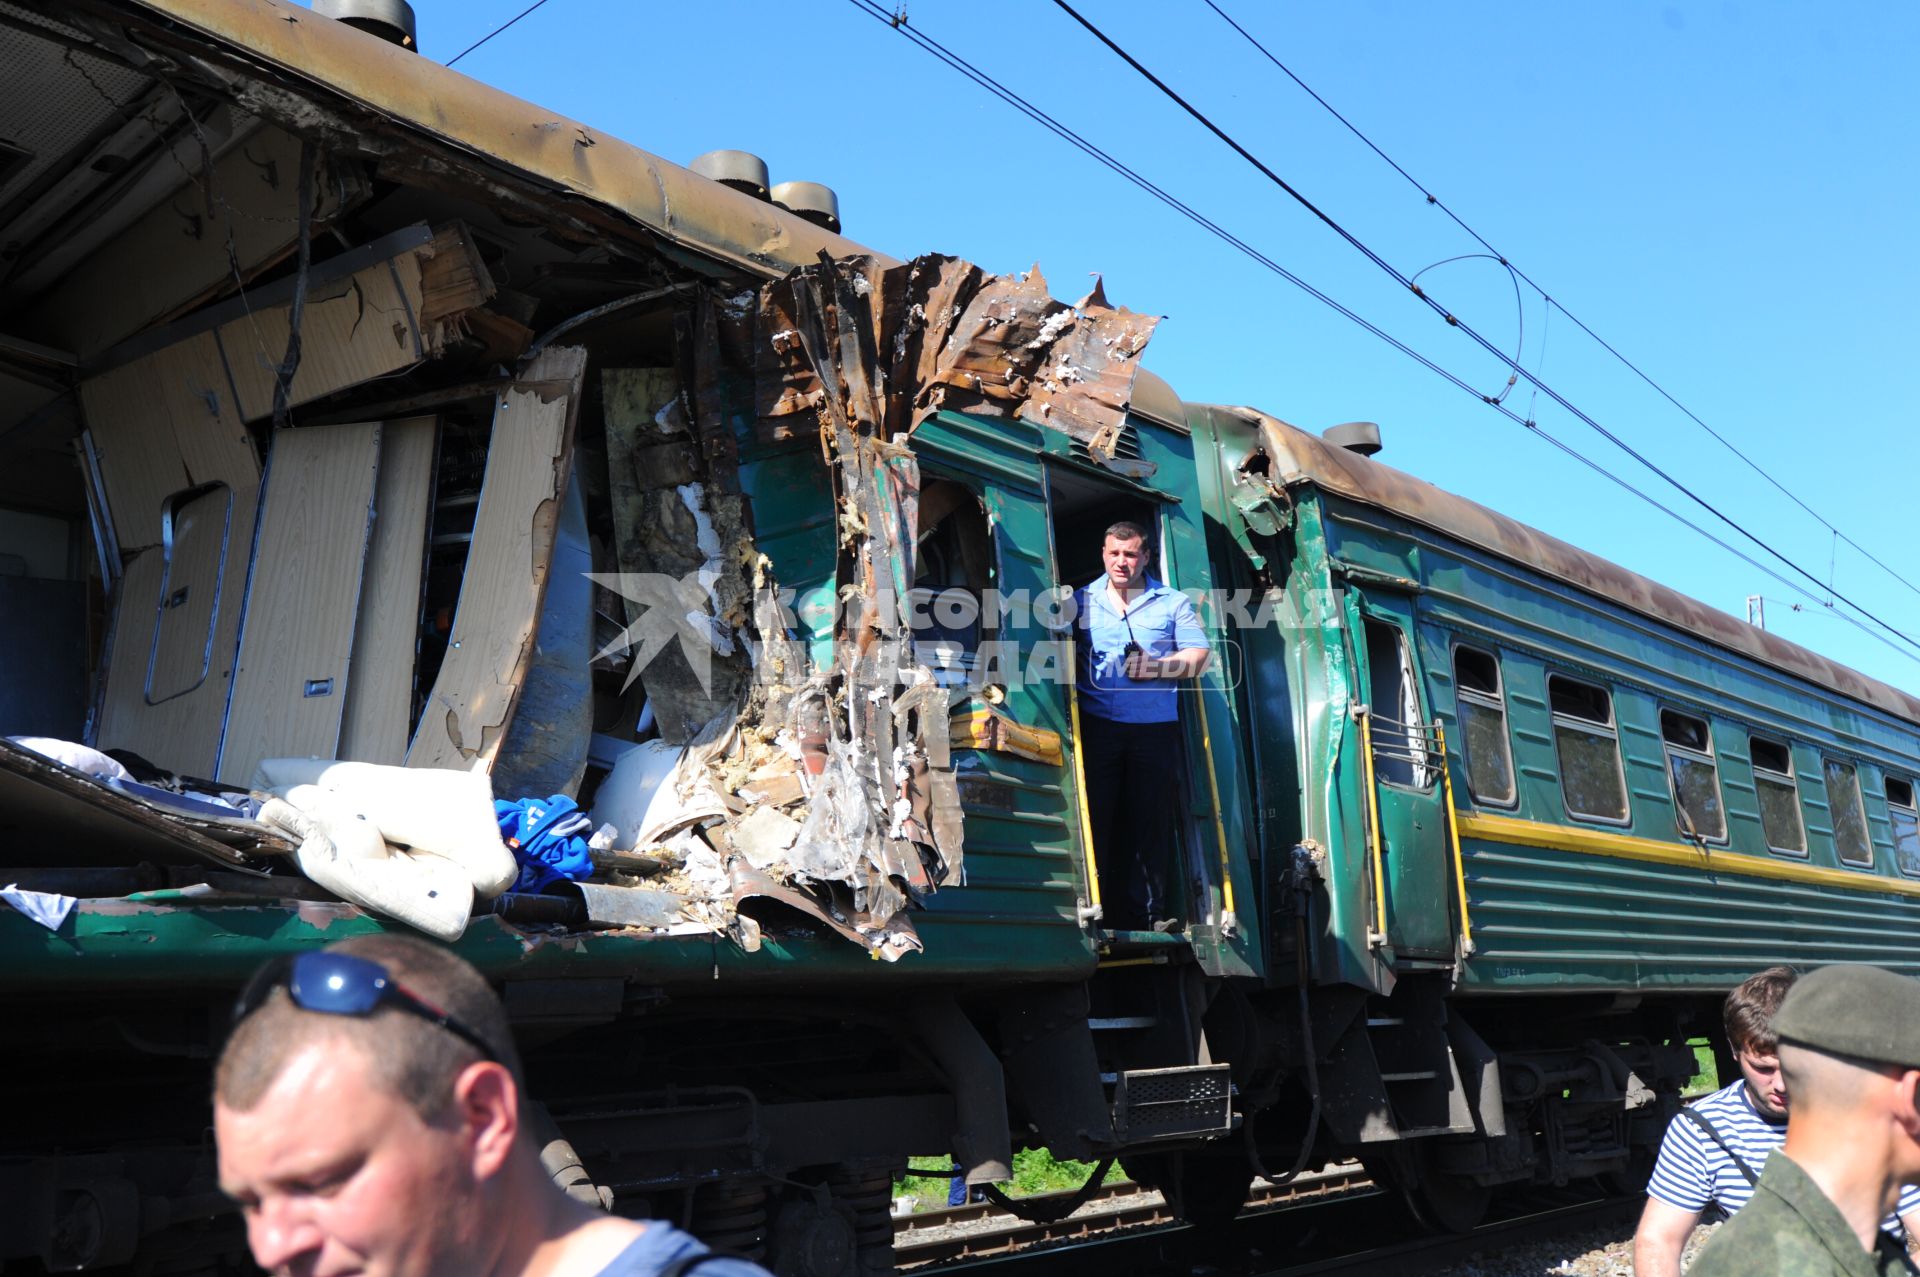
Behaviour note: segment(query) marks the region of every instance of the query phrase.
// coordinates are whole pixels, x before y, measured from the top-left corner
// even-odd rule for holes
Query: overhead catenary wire
[[[1482,402],[1582,464],[1780,584],[1826,610],[1908,659],[1920,660],[1852,616],[1831,607],[1813,593],[1750,556],[1586,456],[1539,425],[1530,414],[1523,416],[1335,299],[1157,185],[926,34],[908,24],[902,16],[872,0],[848,0],[853,5],[1137,187],[1465,393]],[[1529,378],[1538,393],[1539,382]]]
[[[444,64],[450,68],[470,54],[548,3],[548,0],[535,0],[535,2],[470,45]]]
[[[1053,0],[1054,4],[1168,98],[1332,231],[1459,331],[1519,376],[1526,377],[1540,392],[1742,538],[1811,583],[1824,588],[1888,634],[1920,652],[1920,641],[1839,591],[1736,520],[1577,405],[1535,373],[1528,372],[1498,346],[1452,312],[1287,181],[1066,1]],[[1491,406],[1500,407],[1491,397],[1482,396]]]
[[[1424,197],[1425,202],[1438,210],[1539,295],[1549,310],[1557,310],[1613,358],[1819,524],[1915,594],[1920,594],[1920,586],[1840,529],[1731,440],[1706,421],[1636,363],[1599,334],[1511,260],[1445,202],[1376,144],[1370,137],[1297,74],[1215,0],[1201,1],[1269,62],[1309,96]]]

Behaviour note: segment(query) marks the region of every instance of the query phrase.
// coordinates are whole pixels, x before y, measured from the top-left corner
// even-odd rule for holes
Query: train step
[[[1125,1142],[1222,1134],[1232,1129],[1232,1086],[1227,1065],[1200,1065],[1119,1072],[1116,1078],[1113,1105],[1114,1128],[1118,1137]]]

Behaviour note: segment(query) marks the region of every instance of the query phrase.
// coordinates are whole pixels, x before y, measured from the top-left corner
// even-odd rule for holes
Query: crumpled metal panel
[[[992,276],[959,259],[931,254],[900,266],[866,255],[825,266],[847,282],[847,305],[834,307],[834,372],[826,373],[802,339],[804,308],[829,305],[825,297],[809,299],[815,267],[762,288],[756,319],[755,369],[756,405],[765,438],[782,438],[795,428],[788,419],[824,409],[830,396],[847,397],[852,420],[871,421],[880,437],[894,440],[939,409],[1023,418],[1079,438],[1101,460],[1109,459],[1123,426],[1142,351],[1159,320],[1110,305],[1099,286],[1071,307],[1052,298],[1038,267],[1018,276]]]
[[[1541,572],[1547,576],[1909,721],[1920,722],[1920,698],[1878,681],[1726,613],[1406,473],[1334,445],[1253,408],[1221,408],[1259,426],[1270,474],[1287,487],[1310,483],[1326,491],[1385,510]]]

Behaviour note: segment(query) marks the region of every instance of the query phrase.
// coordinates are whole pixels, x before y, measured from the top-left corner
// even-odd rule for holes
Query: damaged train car
[[[1054,590],[1040,453],[1056,453],[1073,518],[1148,499],[1115,456],[1150,319],[940,257],[898,264],[838,236],[830,207],[777,206],[749,179],[713,180],[473,83],[374,31],[275,0],[0,4],[0,375],[4,384],[1,580],[14,618],[0,717],[9,832],[0,853],[9,1050],[35,1099],[0,1143],[0,1263],[155,1271],[245,1270],[240,1234],[214,1187],[199,1104],[226,997],[262,957],[380,927],[408,926],[455,944],[501,984],[580,1191],[623,1211],[674,1213],[712,1240],[783,1262],[888,1267],[890,1179],[911,1152],[954,1153],[979,1183],[1008,1175],[1012,1103],[1078,1150],[1119,1145],[1085,1021],[1096,934],[1063,750],[1067,702],[973,679],[977,619],[926,645],[908,619],[933,591]],[[1076,1109],[1010,1095],[995,1046],[1003,1031],[1084,1053]],[[1195,1106],[1136,1104],[1142,1139],[1227,1129],[1223,1069],[1156,1070],[1161,1088],[1198,1087]],[[1031,610],[985,637],[1028,647],[1048,636]]]
[[[378,929],[412,928],[457,947],[503,991],[556,1178],[609,1210],[669,1217],[790,1277],[848,1277],[892,1268],[891,1181],[910,1155],[951,1156],[970,1183],[1005,1180],[1015,1147],[1122,1165],[1197,1221],[1232,1216],[1253,1177],[1351,1155],[1437,1227],[1471,1225],[1500,1185],[1641,1179],[1725,989],[1759,966],[1863,958],[1920,967],[1920,702],[1370,459],[1378,435],[1313,436],[1257,411],[1186,402],[1139,364],[1155,319],[941,255],[899,262],[841,237],[831,193],[723,151],[684,168],[442,68],[347,0],[0,0],[0,587],[9,620],[0,697],[0,996],[16,1104],[0,1143],[0,1264],[10,1271],[249,1272],[242,1231],[214,1182],[204,1094],[233,994],[262,960]],[[1070,588],[1099,576],[1102,530],[1121,519],[1152,529],[1156,575],[1195,596],[1218,660],[1179,691],[1178,825],[1165,852],[1182,927],[1142,933],[1110,927],[1084,805]]]

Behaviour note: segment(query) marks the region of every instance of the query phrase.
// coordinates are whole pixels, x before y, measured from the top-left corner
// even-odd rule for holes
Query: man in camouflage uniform
[[[1871,966],[1834,966],[1811,973],[1792,989],[1774,1020],[1790,1104],[1786,1142],[1767,1161],[1750,1203],[1712,1238],[1689,1273],[1691,1277],[1878,1277],[1919,1273],[1902,1249],[1879,1229],[1904,1184],[1920,1182],[1920,983]]]

